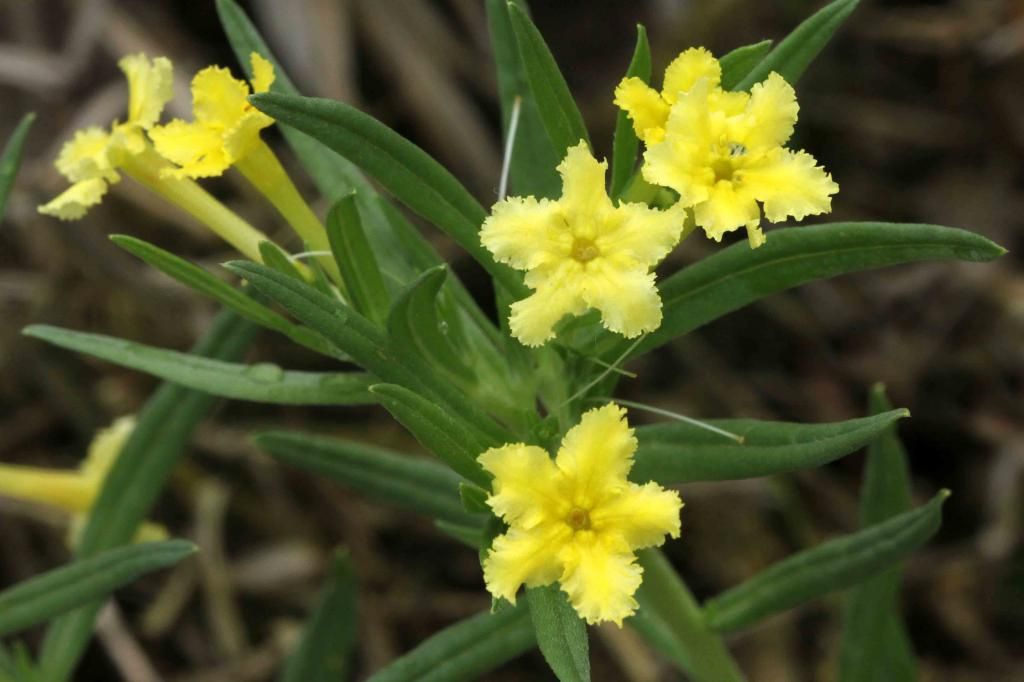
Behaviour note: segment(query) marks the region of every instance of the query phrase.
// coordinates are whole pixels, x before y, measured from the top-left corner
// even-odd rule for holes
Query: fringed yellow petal
[[[557,555],[551,548],[565,543],[573,531],[563,524],[547,524],[532,531],[513,528],[495,539],[488,554],[483,563],[484,578],[488,591],[497,598],[504,598],[514,604],[519,587],[524,584],[528,587],[550,584],[559,578],[563,569]]]
[[[615,254],[615,259],[622,263],[634,263],[642,266],[644,270],[656,264],[669,254],[679,241],[686,219],[685,209],[677,204],[667,210],[653,209],[642,203],[623,203],[618,206],[617,214],[621,221],[614,230],[605,230],[595,241],[595,245],[599,252]]]
[[[557,204],[547,199],[537,199],[533,197],[510,197],[493,205],[491,216],[485,219],[480,231],[481,243],[494,255],[495,259],[518,269],[531,269],[556,260],[571,248],[571,236],[559,231],[560,212]]]
[[[538,447],[517,443],[489,449],[477,458],[480,463],[494,478],[493,493],[488,499],[488,504],[496,514],[507,522],[526,528],[532,528],[556,512],[550,506],[557,503],[557,470],[548,453]]]
[[[576,482],[574,502],[584,508],[600,503],[619,492],[626,483],[626,476],[632,465],[632,458],[638,444],[633,431],[626,422],[624,409],[613,403],[584,412],[580,422],[566,433],[555,460],[558,467],[567,477]]]
[[[48,203],[38,207],[40,213],[53,216],[63,220],[76,220],[82,218],[91,207],[100,203],[108,188],[108,183],[101,178],[94,178],[77,182]]]
[[[210,66],[199,71],[192,81],[193,111],[196,120],[224,130],[233,126],[236,122],[249,108],[248,97],[250,93],[249,85],[244,81],[234,78],[228,69],[222,67]]]
[[[795,152],[777,147],[758,163],[744,169],[742,177],[746,190],[764,204],[765,214],[770,222],[784,221],[788,215],[799,220],[807,216],[829,212],[831,208],[831,196],[837,193],[839,188],[826,171],[818,165],[812,156],[803,151]]]
[[[566,315],[582,315],[586,310],[587,306],[582,296],[582,289],[574,282],[580,278],[570,278],[557,275],[548,280],[546,284],[536,287],[535,294],[514,303],[510,307],[509,327],[512,335],[525,345],[533,347],[540,346],[554,337],[554,326]],[[527,276],[527,285],[531,283],[531,278]],[[529,274],[539,273],[536,269]]]
[[[694,47],[686,50],[670,63],[665,72],[662,91],[663,98],[670,104],[676,102],[680,94],[687,92],[699,81],[703,78],[713,89],[719,85],[721,76],[721,68],[719,63],[707,49],[700,47]]]
[[[165,57],[158,57],[152,60],[142,53],[121,58],[118,64],[128,80],[129,88],[129,105],[127,122],[147,130],[157,122],[165,105],[173,97],[172,84],[173,75],[171,61]]]
[[[593,528],[598,532],[618,533],[627,545],[635,549],[662,545],[666,534],[678,539],[680,532],[680,514],[682,503],[677,492],[663,489],[656,483],[650,482],[643,485],[631,483],[617,496],[592,512],[590,516]]]
[[[250,55],[250,63],[252,71],[252,78],[250,82],[254,93],[263,93],[269,90],[275,79],[275,74],[273,64],[257,53],[253,51]]]
[[[607,329],[628,338],[634,338],[643,333],[654,331],[660,326],[662,319],[662,304],[655,282],[655,275],[644,268],[630,268],[614,267],[609,260],[596,263],[584,289],[584,301],[591,307],[600,311],[602,323]]]
[[[588,145],[583,140],[568,149],[566,155],[557,168],[562,180],[563,188],[562,197],[559,203],[567,219],[572,220],[593,216],[612,210],[612,204],[605,187],[606,161],[597,161],[590,152]],[[582,236],[596,237],[597,223],[592,220],[584,220],[578,229],[585,230],[590,225],[596,233]]]
[[[72,183],[88,179],[101,178],[111,181],[117,181],[118,175],[112,166],[109,154],[111,134],[97,127],[91,127],[77,131],[72,139],[63,145],[55,163],[56,169]]]
[[[750,151],[755,151],[780,147],[791,137],[797,120],[799,109],[794,89],[779,74],[772,72],[765,81],[754,85],[744,113],[736,117],[732,135],[733,139],[741,143]]]
[[[166,168],[161,171],[163,176],[197,178],[219,176],[230,166],[230,160],[225,152],[221,133],[213,127],[200,122],[187,122],[180,120],[175,120],[165,125],[154,127],[149,133],[156,150],[160,155],[178,165],[181,168]]]
[[[757,224],[760,219],[760,210],[750,191],[750,187],[745,185],[739,190],[730,182],[720,181],[713,186],[706,200],[693,207],[695,223],[703,229],[709,238],[720,241],[725,233],[752,224]]]
[[[251,110],[241,117],[223,136],[223,144],[225,155],[234,163],[248,154],[260,141],[259,133],[263,129],[273,124],[273,119],[256,110]]]
[[[633,614],[638,606],[634,595],[642,580],[643,569],[636,563],[634,553],[614,546],[608,546],[597,537],[584,537],[569,544],[562,551],[560,557],[565,567],[560,582],[574,608],[587,623],[592,625],[602,622],[612,622],[621,627],[623,620]]]
[[[614,104],[624,111],[632,121],[634,130],[638,138],[651,145],[662,139],[665,133],[664,127],[669,113],[669,106],[658,92],[636,77],[630,77],[622,80],[615,90]]]

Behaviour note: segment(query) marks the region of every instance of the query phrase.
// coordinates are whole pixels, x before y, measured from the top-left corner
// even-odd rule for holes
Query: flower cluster
[[[621,407],[611,404],[585,412],[579,424],[568,431],[554,460],[541,448],[517,442],[488,450],[478,460],[494,476],[493,493],[487,500],[492,510],[509,524],[508,532],[496,538],[484,562],[484,576],[489,592],[514,603],[519,586],[535,587],[558,581],[579,614],[590,624],[607,621],[619,624],[638,608],[634,595],[642,580],[642,568],[636,563],[635,550],[663,544],[665,535],[679,537],[681,501],[677,493],[650,482],[640,486],[627,480],[637,442]]]
[[[667,67],[660,92],[636,77],[625,78],[616,89],[614,102],[631,117],[637,137],[647,145],[640,174],[647,183],[673,190],[679,199],[668,210],[655,210],[642,203],[612,202],[604,186],[605,163],[596,161],[583,141],[570,149],[558,168],[563,178],[563,197],[556,201],[526,197],[508,197],[496,203],[481,229],[481,241],[499,261],[526,272],[525,284],[536,292],[511,306],[511,333],[525,345],[538,346],[551,339],[561,318],[597,309],[606,328],[629,338],[657,329],[661,320],[661,305],[652,270],[689,231],[683,227],[697,225],[718,242],[726,232],[745,227],[752,247],[757,248],[766,240],[761,228],[762,213],[771,222],[829,212],[838,186],[808,153],[783,147],[793,133],[798,110],[794,89],[776,72],[747,92],[731,92],[721,88],[721,65],[707,50],[697,48],[684,51]]]

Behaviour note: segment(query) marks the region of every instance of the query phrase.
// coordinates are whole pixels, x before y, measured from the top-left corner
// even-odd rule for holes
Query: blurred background
[[[940,535],[908,563],[904,607],[925,680],[1024,680],[1024,429],[1024,280],[1020,268],[1024,237],[1024,3],[1020,0],[866,1],[798,85],[801,113],[794,145],[812,152],[842,186],[829,220],[891,220],[939,223],[977,231],[1011,250],[995,264],[940,263],[897,267],[804,286],[728,316],[635,363],[639,377],[621,385],[622,396],[697,417],[750,417],[816,422],[861,416],[870,384],[883,381],[893,402],[914,414],[901,423],[919,502],[943,486],[953,490]],[[0,235],[0,461],[70,468],[76,466],[96,429],[141,406],[156,384],[149,377],[21,338],[19,328],[39,321],[185,350],[209,324],[214,306],[112,246],[105,235],[128,232],[212,268],[232,255],[210,234],[126,180],[80,223],[63,223],[37,214],[34,208],[66,186],[51,165],[61,144],[78,127],[123,116],[126,91],[115,61],[133,51],[168,55],[175,63],[177,95],[168,114],[189,116],[188,79],[200,67],[217,62],[238,71],[210,0],[0,0],[0,133],[5,139],[25,110],[39,112]],[[191,682],[270,679],[315,597],[331,548],[346,545],[362,582],[356,670],[362,678],[444,626],[488,607],[476,556],[419,517],[369,503],[353,492],[275,464],[248,445],[246,433],[269,426],[348,436],[415,452],[416,444],[380,409],[313,409],[224,403],[204,425],[153,516],[177,535],[201,540],[200,558],[120,591],[76,679]],[[451,169],[487,206],[494,202],[501,159],[496,88],[482,0],[255,0],[244,4],[301,90],[354,103],[409,136]],[[804,0],[639,0],[601,3],[534,1],[533,13],[579,101],[599,154],[608,154],[615,113],[610,97],[631,56],[637,21],[649,27],[657,82],[667,61],[688,45],[707,45],[717,54],[765,38],[779,38],[823,3]],[[854,529],[863,456],[856,454],[821,469],[779,479],[685,486],[684,536],[667,550],[700,597],[725,589],[797,549]],[[833,598],[777,618],[731,640],[752,680],[833,680],[836,667],[840,600]],[[0,585],[11,584],[67,560],[64,520],[41,508],[0,499]],[[681,679],[629,630],[597,628],[592,643],[595,679],[645,681]],[[261,229],[283,238],[285,227],[236,175],[204,184]],[[250,355],[296,369],[328,368],[324,361],[266,333]],[[483,273],[435,232],[428,233],[472,288],[486,296]],[[488,678],[496,680],[547,679],[540,655],[532,652]],[[720,248],[696,236],[672,256],[674,269]],[[281,151],[308,197],[316,194],[288,151]]]

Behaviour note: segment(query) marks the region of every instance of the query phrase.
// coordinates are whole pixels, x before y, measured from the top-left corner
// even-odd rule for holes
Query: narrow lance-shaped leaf
[[[477,461],[477,457],[490,447],[499,445],[500,441],[488,440],[475,430],[467,429],[466,425],[448,411],[429,400],[401,386],[390,384],[378,384],[370,387],[370,392],[378,402],[388,410],[397,421],[407,428],[420,443],[464,478],[486,489],[490,489],[491,481],[489,476]]]
[[[760,63],[769,52],[773,44],[772,40],[765,40],[760,42],[736,48],[723,56],[719,60],[721,71],[721,87],[726,90],[734,90],[739,83]]]
[[[442,322],[438,316],[436,299],[446,278],[448,270],[442,265],[423,273],[399,295],[387,317],[389,343],[396,354],[413,353],[420,356],[427,362],[465,385],[476,383],[476,378],[470,366],[441,329]]]
[[[140,576],[174,564],[196,551],[196,546],[181,539],[162,542],[146,543],[109,550],[90,558],[74,562],[29,579],[0,593],[0,637],[32,626],[98,599],[103,599],[115,590],[133,581]]]
[[[264,264],[269,267],[288,276],[301,281],[309,281],[312,277],[312,274],[308,280],[300,271],[297,266],[282,249],[272,242],[268,241],[262,241],[259,245],[260,255]]]
[[[188,287],[217,301],[243,318],[284,335],[297,343],[318,353],[347,361],[349,357],[325,341],[322,337],[308,329],[294,324],[246,294],[201,268],[171,253],[142,240],[126,235],[114,235],[110,238],[116,245]]]
[[[586,625],[573,608],[557,585],[529,588],[526,595],[537,642],[545,659],[560,682],[588,682],[590,678],[589,644]]]
[[[806,282],[847,273],[903,263],[936,260],[989,261],[1005,253],[1004,249],[982,236],[963,230],[935,225],[857,222],[828,224],[772,230],[765,246],[753,250],[745,243],[737,243],[676,273],[662,282],[660,287],[664,312],[662,326],[644,338],[629,355],[634,357],[658,347],[672,339],[768,295]],[[610,342],[601,355],[616,359],[632,342],[618,338]]]
[[[739,82],[735,90],[749,90],[754,84],[763,80],[773,71],[779,73],[789,84],[795,84],[813,60],[822,50],[839,27],[857,6],[859,0],[835,0],[803,22],[783,40]]]
[[[528,83],[509,15],[507,0],[486,0],[486,7],[489,31],[493,48],[496,67],[499,97],[502,111],[502,130],[507,141],[513,108],[518,98],[520,109],[519,119],[512,147],[509,174],[509,185],[512,194],[556,198],[562,185],[555,168],[560,161],[549,139]]]
[[[911,682],[917,679],[916,663],[900,613],[898,594],[901,580],[901,568],[896,566],[855,586],[846,597],[843,614],[843,631],[839,673],[840,682],[865,682],[884,678],[893,682]],[[911,508],[910,476],[905,454],[894,425],[889,427],[869,445],[862,484],[860,513],[862,528],[880,523]],[[869,408],[874,414],[891,408],[883,387],[879,385],[872,389]]]
[[[744,682],[743,674],[731,656],[721,637],[708,628],[699,605],[687,586],[660,550],[646,549],[638,552],[638,562],[644,570],[643,580],[636,595],[640,611],[649,613],[667,626],[674,638],[676,647],[681,651],[672,658],[684,666],[685,672],[696,682]]]
[[[341,302],[259,264],[242,261],[227,263],[225,267],[248,280],[256,290],[279,303],[287,310],[349,355],[359,364],[385,382],[398,384],[435,400],[451,418],[463,423],[464,431],[480,434],[476,440],[506,442],[510,440],[506,431],[484,412],[469,401],[458,388],[440,378],[433,369],[414,356],[394,353],[388,346],[383,331]]]
[[[704,608],[708,624],[718,631],[729,632],[751,625],[759,620],[836,590],[844,589],[888,568],[925,543],[941,526],[941,505],[950,494],[943,489],[926,505],[850,535],[827,542],[778,562],[756,576],[710,600]]]
[[[631,120],[625,111],[620,110],[617,114],[613,140],[613,150],[611,166],[611,185],[610,196],[614,199],[618,199],[634,173],[639,147],[639,142]],[[635,49],[625,77],[636,77],[648,84],[651,77],[651,58],[650,49],[645,28],[638,23]]]
[[[165,383],[152,396],[139,413],[135,427],[105,479],[78,546],[76,554],[79,558],[89,558],[103,551],[130,542],[139,525],[148,514],[196,426],[208,415],[216,399],[207,394]],[[101,602],[96,601],[58,618],[47,631],[40,658],[47,682],[61,682],[69,676],[89,640]],[[240,359],[257,332],[255,327],[231,313],[222,313],[192,351],[197,354],[226,361]]]
[[[352,564],[347,551],[340,550],[335,552],[325,586],[318,598],[316,609],[307,622],[297,648],[287,659],[280,682],[335,682],[348,678],[352,651],[356,640],[357,626],[356,580]]]
[[[303,164],[324,197],[333,202],[354,191],[358,192],[357,202],[366,222],[368,237],[387,268],[398,276],[400,285],[416,274],[416,268],[412,265],[410,249],[420,254],[425,247],[429,252],[429,245],[422,241],[414,245],[397,238],[378,200],[375,190],[354,164],[319,143],[304,133],[287,126],[281,126],[285,138]],[[250,53],[256,52],[274,64],[275,77],[271,91],[295,95],[300,93],[244,11],[232,0],[217,0],[217,11],[226,35],[239,63],[251,78]]]
[[[833,423],[807,424],[740,419],[736,420],[706,420],[707,425],[742,438],[742,442],[694,424],[679,422],[669,422],[637,428],[639,446],[631,478],[641,482],[653,480],[665,485],[696,481],[729,480],[758,477],[820,466],[855,451],[879,436],[897,420],[910,415],[906,409],[898,409],[868,417]]]
[[[526,291],[519,275],[512,269],[495,261],[480,241],[478,232],[486,213],[464,186],[426,152],[374,118],[346,104],[332,100],[267,93],[250,97],[254,105],[268,115],[309,135],[361,167],[412,210],[447,233],[499,282],[511,291],[524,296]]]
[[[256,445],[275,458],[291,466],[321,475],[353,489],[369,498],[439,519],[470,526],[479,526],[480,517],[466,512],[460,501],[458,491],[460,477],[444,466],[430,460],[351,441],[301,433],[272,431],[256,435],[254,439]]]
[[[534,634],[525,603],[516,607],[500,609],[494,613],[481,613],[447,628],[424,642],[370,677],[368,682],[451,682],[474,681],[535,646]]]
[[[508,6],[509,15],[525,73],[542,121],[552,145],[555,157],[560,160],[565,156],[567,150],[581,141],[591,144],[583,119],[561,72],[540,32],[519,5],[510,2]]]
[[[354,193],[339,199],[329,212],[327,217],[326,228],[332,253],[345,282],[353,306],[356,310],[375,323],[382,324],[386,318],[390,303],[389,296],[374,253],[367,239]]]
[[[3,151],[0,155],[0,219],[4,215],[7,199],[14,183],[17,172],[20,166],[25,141],[35,117],[35,113],[29,113],[24,115],[5,145]]]
[[[147,373],[173,383],[217,396],[264,403],[322,405],[360,405],[374,403],[367,389],[375,380],[364,372],[327,373],[285,370],[272,363],[245,364],[231,363],[186,353],[162,349],[109,336],[80,332],[42,325],[32,325],[23,330],[24,334],[64,348],[86,354],[126,367]]]

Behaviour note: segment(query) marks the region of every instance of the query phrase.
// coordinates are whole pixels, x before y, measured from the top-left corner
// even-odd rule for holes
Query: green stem
[[[689,672],[697,682],[744,682],[745,678],[720,637],[705,625],[701,608],[680,577],[660,551],[655,549],[648,549],[638,553],[639,564],[644,568],[643,582],[637,596],[642,608],[653,609],[671,629],[692,666]]]
[[[311,250],[327,252],[317,260],[344,293],[344,283],[337,265],[331,253],[331,249],[326,230],[298,190],[274,153],[266,143],[261,140],[234,165],[258,191],[263,194]]]

